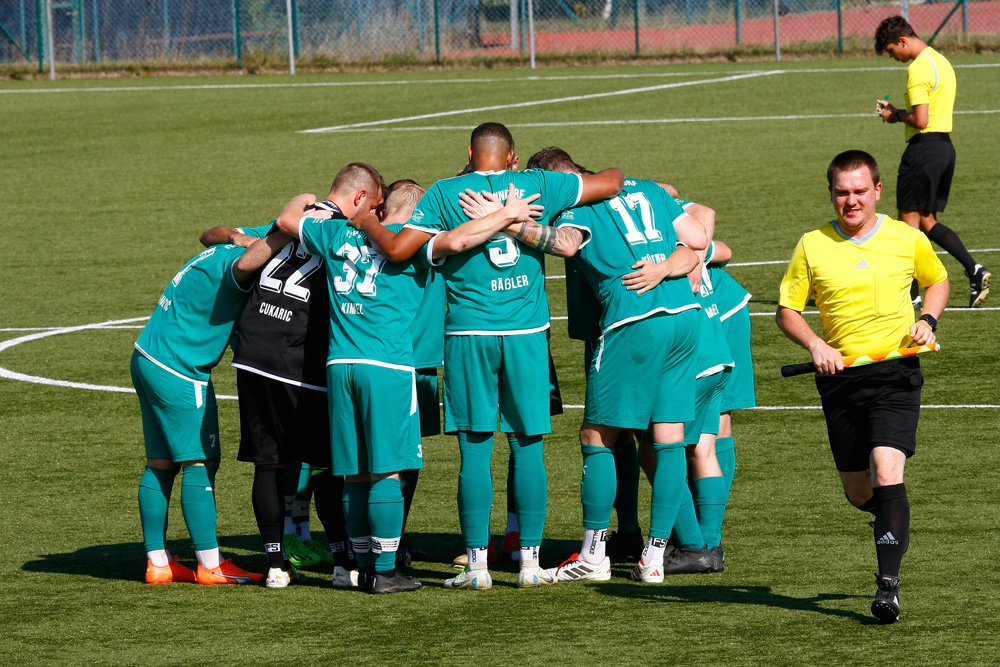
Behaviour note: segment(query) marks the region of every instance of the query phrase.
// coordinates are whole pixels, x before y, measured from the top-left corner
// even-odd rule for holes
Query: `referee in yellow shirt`
[[[902,16],[893,16],[882,21],[876,31],[875,49],[878,54],[887,53],[898,62],[908,62],[905,109],[898,109],[883,100],[877,100],[878,113],[884,121],[904,124],[907,147],[902,156],[897,179],[897,206],[900,219],[913,227],[918,228],[961,263],[970,281],[970,307],[979,307],[988,297],[991,274],[985,267],[976,263],[957,234],[937,220],[937,213],[945,210],[955,167],[955,151],[950,138],[957,85],[954,70],[946,58],[920,39]],[[914,283],[911,294],[915,306],[919,306],[918,289]]]
[[[873,514],[878,565],[877,594],[870,610],[880,621],[892,623],[899,619],[898,588],[900,563],[908,545],[910,512],[903,478],[906,459],[914,454],[923,380],[916,357],[845,369],[842,357],[883,352],[908,346],[934,343],[937,320],[946,306],[950,289],[946,271],[923,233],[875,211],[882,189],[878,165],[869,153],[852,149],[836,156],[827,170],[828,183],[837,218],[821,228],[801,236],[780,287],[777,325],[790,339],[808,350],[817,369],[816,381],[826,419],[831,448],[847,499],[856,507]],[[914,279],[925,288],[924,311],[915,323],[908,289]],[[822,337],[814,332],[801,313],[813,297],[824,327]]]

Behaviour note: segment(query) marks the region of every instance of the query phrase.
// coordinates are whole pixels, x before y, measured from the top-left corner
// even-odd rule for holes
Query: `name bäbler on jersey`
[[[514,277],[497,279],[491,280],[491,287],[492,291],[504,291],[526,287],[530,284],[527,275],[522,274]]]

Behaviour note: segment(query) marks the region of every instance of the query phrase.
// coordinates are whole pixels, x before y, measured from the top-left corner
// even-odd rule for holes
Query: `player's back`
[[[203,381],[208,379],[212,368],[218,364],[246,302],[249,293],[239,285],[233,273],[234,264],[246,249],[231,245],[219,245],[210,247],[192,259],[175,275],[158,300],[157,306],[136,342],[136,346],[148,357],[189,378]]]

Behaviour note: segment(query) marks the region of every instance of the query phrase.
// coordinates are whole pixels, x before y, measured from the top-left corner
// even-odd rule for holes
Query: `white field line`
[[[531,101],[446,111],[350,124],[300,130],[299,133],[322,133],[373,127],[397,123],[456,115],[536,106],[636,94],[695,85],[729,82],[781,73],[782,69],[773,71],[753,72],[737,75],[671,83],[613,91]]]
[[[746,70],[717,70],[709,72],[661,72],[610,74],[519,76],[516,72],[511,76],[472,78],[414,80],[375,80],[273,83],[207,84],[81,87],[61,88],[20,88],[0,89],[0,94],[127,92],[209,90],[225,90],[371,86],[416,85],[494,84],[499,82],[597,80],[631,79],[700,76],[707,74],[721,74],[725,75],[746,73]],[[756,70],[761,73],[811,74],[898,71],[902,69],[899,65],[855,68],[819,68]],[[1000,63],[954,64],[954,69],[1000,68]]]

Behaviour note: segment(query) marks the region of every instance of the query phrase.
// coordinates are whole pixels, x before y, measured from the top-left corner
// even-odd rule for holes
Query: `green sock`
[[[583,473],[581,483],[581,499],[583,511],[583,528],[595,530],[606,529],[610,522],[610,516],[616,494],[616,462],[613,450],[606,447],[581,444],[581,449],[583,456]]]
[[[165,535],[167,527],[169,502],[176,472],[172,470],[153,468],[147,466],[142,476],[139,487],[138,496],[141,523],[146,551],[165,550]]]
[[[458,440],[461,456],[461,464],[458,483],[458,504],[460,524],[467,548],[486,548],[489,541],[489,527],[493,496],[493,487],[491,473],[491,460],[493,445],[493,433],[458,432]]]
[[[216,533],[217,516],[214,493],[207,467],[203,465],[185,465],[183,469],[181,504],[184,518],[196,552],[218,548]]]
[[[702,549],[706,543],[701,530],[690,490],[686,484],[681,490],[680,504],[672,532],[672,538],[681,548],[690,549]]]
[[[668,539],[679,509],[682,490],[685,484],[686,467],[685,442],[663,444],[658,442],[653,444],[657,465],[652,487],[651,514],[649,536],[655,538]]]
[[[543,439],[541,435],[530,436],[508,437],[514,464],[514,489],[518,519],[521,547],[535,547],[541,545],[545,522],[547,501],[547,479],[543,456]]]
[[[715,476],[692,480],[691,489],[701,531],[708,548],[718,546],[721,541],[721,530],[727,497],[725,482],[723,476]]]
[[[376,558],[375,563],[376,571],[384,572],[395,569],[395,555],[399,544],[403,520],[403,498],[400,487],[400,481],[393,478],[385,478],[371,483],[368,501],[368,513],[371,530],[373,552]]]
[[[640,474],[640,469],[634,440],[630,437],[626,444],[620,439],[613,450],[616,469],[616,479],[617,488],[614,504],[617,517],[618,532],[624,534],[636,533],[640,528],[638,514],[638,493]]]
[[[735,474],[736,466],[735,447],[733,437],[718,437],[716,443],[716,455],[722,471],[722,475],[725,480],[727,497],[730,492]]]
[[[345,482],[342,496],[345,520],[349,537],[351,538],[358,567],[369,567],[374,565],[375,559],[368,546],[369,539],[372,533],[368,515],[369,494],[371,485],[367,482]],[[358,544],[355,540],[362,540],[363,544]]]

